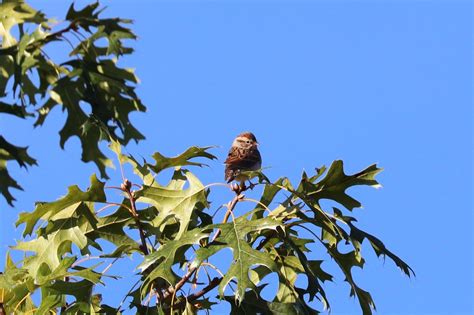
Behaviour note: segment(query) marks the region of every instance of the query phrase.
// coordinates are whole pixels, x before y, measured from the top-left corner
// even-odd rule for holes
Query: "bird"
[[[241,172],[258,170],[261,168],[262,160],[258,147],[259,144],[254,134],[250,132],[243,132],[236,137],[233,142],[225,162],[225,180],[229,183],[235,180],[240,182],[241,187],[245,187],[245,181],[249,179],[248,176],[242,175]]]

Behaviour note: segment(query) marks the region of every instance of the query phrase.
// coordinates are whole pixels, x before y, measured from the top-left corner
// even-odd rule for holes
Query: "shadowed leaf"
[[[209,227],[220,229],[221,233],[214,242],[210,243],[205,247],[199,248],[196,252],[196,258],[192,265],[198,265],[224,248],[231,248],[233,253],[233,260],[231,265],[224,276],[222,281],[219,286],[219,295],[223,296],[226,287],[232,279],[236,278],[237,284],[235,295],[235,299],[242,302],[246,289],[255,290],[255,286],[249,277],[248,271],[255,265],[262,265],[274,272],[278,272],[278,267],[272,259],[267,254],[252,248],[247,241],[247,237],[250,233],[261,232],[265,230],[276,230],[277,227],[282,228],[281,222],[275,219],[269,217],[250,221],[246,218],[254,213],[248,213],[237,218],[232,223],[214,224]]]
[[[148,167],[156,173],[158,173],[167,168],[179,166],[184,166],[188,165],[197,166],[204,166],[207,165],[199,162],[189,161],[192,159],[202,157],[213,160],[217,158],[206,151],[213,147],[189,147],[186,151],[179,155],[175,157],[166,157],[157,152],[152,155],[153,159],[156,161],[155,164],[147,164]]]
[[[145,257],[145,259],[139,267],[142,271],[146,271],[150,267],[154,268],[150,271],[147,271],[148,274],[144,282],[142,290],[142,295],[148,294],[150,284],[155,280],[159,278],[163,279],[171,285],[177,282],[179,278],[172,270],[172,266],[179,262],[182,258],[177,256],[177,252],[182,247],[188,247],[194,244],[199,244],[200,240],[209,236],[209,233],[205,233],[199,229],[195,229],[185,233],[180,239],[167,241],[167,243],[161,246],[157,251],[152,253]]]
[[[266,285],[262,285],[254,291],[247,291],[240,304],[236,302],[233,296],[225,296],[224,299],[231,304],[231,310],[230,314],[234,315],[247,314],[270,314],[307,315],[315,315],[320,313],[318,312],[308,306],[302,306],[296,303],[270,302],[267,301],[260,296],[260,293]]]
[[[368,185],[376,188],[380,186],[374,176],[383,170],[379,168],[374,164],[370,166],[362,171],[352,175],[345,175],[343,168],[343,162],[339,160],[333,162],[323,179],[317,183],[313,183],[308,180],[303,182],[304,191],[309,197],[317,202],[322,199],[328,199],[333,200],[343,205],[350,210],[361,206],[360,202],[359,202],[345,193],[346,189],[353,186],[360,185]]]

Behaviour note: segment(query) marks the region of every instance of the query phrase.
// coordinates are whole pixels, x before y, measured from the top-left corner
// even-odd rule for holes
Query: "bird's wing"
[[[236,174],[242,171],[248,170],[253,168],[257,164],[261,164],[261,157],[258,149],[248,150],[232,147],[229,152],[227,158],[225,162],[226,166],[225,171],[225,179],[228,183],[235,179]]]
[[[242,170],[248,169],[252,167],[257,163],[261,162],[261,157],[259,152],[257,149],[249,150],[243,150],[239,148],[232,147],[229,152],[225,163],[228,168],[235,169],[244,169]]]

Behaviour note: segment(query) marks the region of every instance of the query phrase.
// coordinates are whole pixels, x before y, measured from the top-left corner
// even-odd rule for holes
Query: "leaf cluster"
[[[117,60],[122,56],[132,53],[133,49],[125,45],[127,40],[137,38],[127,26],[131,21],[126,19],[102,17],[102,10],[97,2],[78,10],[71,4],[63,23],[58,23],[22,1],[3,1],[0,5],[0,35],[2,39],[0,51],[0,114],[31,120],[34,126],[41,126],[54,108],[59,107],[66,113],[65,124],[59,132],[61,149],[71,137],[78,136],[82,146],[82,161],[95,163],[99,169],[102,177],[107,178],[105,167],[111,165],[111,161],[106,157],[99,147],[100,142],[111,138],[125,145],[131,140],[139,141],[145,137],[131,124],[129,113],[145,111],[145,107],[134,91],[138,80],[131,69],[120,68]],[[7,161],[15,161],[20,166],[25,168],[36,164],[36,160],[27,153],[27,148],[14,145],[0,134],[0,192],[11,206],[15,199],[10,192],[10,188],[22,189],[20,185],[10,175],[7,166]],[[59,52],[65,52],[62,56]]]
[[[129,163],[139,179],[134,184],[127,180],[119,186],[108,187],[122,192],[124,196],[119,202],[112,201],[104,183],[92,176],[89,188],[84,191],[73,185],[64,197],[52,202],[40,202],[32,212],[20,214],[17,225],[25,225],[24,235],[34,238],[19,242],[12,250],[25,252],[25,258],[15,262],[8,256],[4,272],[0,277],[0,289],[5,297],[3,301],[7,311],[45,313],[50,311],[118,314],[130,307],[139,313],[164,314],[178,313],[193,314],[199,311],[210,311],[215,303],[230,302],[232,314],[314,314],[330,309],[330,299],[324,290],[325,282],[335,279],[325,266],[332,263],[341,271],[350,287],[350,295],[357,297],[363,314],[371,314],[375,307],[371,295],[357,284],[353,272],[353,268],[363,268],[362,245],[366,239],[377,255],[389,257],[409,277],[413,270],[374,236],[356,227],[356,219],[344,213],[362,205],[346,192],[350,188],[359,185],[377,187],[376,174],[382,170],[374,164],[356,174],[346,175],[342,161],[334,161],[327,170],[324,166],[312,175],[303,173],[298,184],[294,186],[285,176],[273,182],[262,174],[256,187],[262,187],[262,194],[259,200],[245,197],[250,191],[230,190],[231,200],[225,206],[224,219],[212,214],[215,208],[208,198],[225,183],[205,185],[186,167],[203,166],[202,159],[214,159],[208,148],[193,147],[176,157],[166,157],[156,152],[152,157],[155,162],[139,161],[132,156],[122,154],[120,143],[113,140],[111,147],[122,163]],[[102,303],[102,296],[96,293],[104,283],[114,279],[103,266],[133,254],[142,255],[142,261],[129,269],[138,273],[139,280],[122,299],[129,303],[112,306]],[[277,276],[276,294],[270,299],[262,297],[262,290],[269,285],[267,278],[272,274]],[[166,185],[160,184],[156,177],[169,168],[175,169]],[[322,199],[332,200],[345,208],[322,209]],[[30,296],[40,290],[42,298],[39,304],[34,303]],[[242,203],[254,203],[253,209],[242,214]],[[86,264],[92,260],[98,264]],[[298,279],[306,278],[306,284]],[[111,245],[103,247],[104,241]],[[230,248],[232,255],[226,255]],[[318,247],[324,251],[314,251]]]
[[[104,18],[97,2],[78,9],[71,5],[63,22],[59,24],[20,0],[4,0],[0,5],[0,35],[2,39],[0,51],[0,114],[33,121],[34,126],[42,126],[55,107],[66,113],[64,127],[59,131],[61,148],[71,137],[78,136],[82,146],[82,161],[96,163],[102,179],[108,180],[105,168],[113,164],[99,147],[102,140],[108,142],[121,164],[129,163],[136,177],[133,183],[126,179],[117,186],[108,186],[94,174],[87,189],[71,186],[63,197],[51,202],[38,202],[33,211],[20,213],[17,225],[24,228],[23,236],[7,255],[5,268],[0,275],[0,313],[17,314],[31,313],[44,314],[55,313],[118,314],[133,308],[137,313],[158,314],[209,312],[216,303],[225,302],[230,304],[232,314],[313,314],[330,309],[330,300],[325,291],[325,283],[335,279],[326,266],[332,264],[343,274],[353,296],[357,298],[362,314],[371,314],[376,307],[370,293],[359,286],[353,274],[354,268],[363,268],[365,263],[361,250],[365,240],[378,256],[388,257],[409,277],[414,271],[377,238],[359,228],[356,219],[350,212],[362,205],[347,192],[354,186],[380,186],[374,177],[382,170],[374,164],[355,174],[346,174],[342,160],[308,174],[304,172],[295,185],[286,176],[272,181],[260,171],[243,172],[258,184],[236,186],[219,183],[205,185],[190,170],[216,158],[207,147],[192,147],[176,157],[167,157],[157,152],[147,162],[122,153],[122,147],[132,140],[139,141],[144,136],[131,124],[129,113],[146,111],[135,90],[138,80],[132,70],[119,67],[118,59],[134,51],[126,43],[136,37],[128,27],[130,19]],[[10,176],[7,163],[14,162],[25,168],[38,164],[26,148],[11,143],[0,134],[0,192],[10,205],[15,200],[9,189],[22,187]],[[121,303],[112,306],[104,303],[100,292],[105,284],[111,285],[118,277],[109,272],[115,263],[132,255],[140,257],[140,262],[130,266],[130,273],[135,273],[139,279],[124,295]],[[227,187],[230,201],[220,207],[211,202],[211,197],[222,192],[222,186]],[[270,298],[264,296],[263,289],[273,285],[277,292]],[[326,208],[321,200],[329,200],[339,207]],[[261,190],[260,199],[246,198]],[[243,203],[252,203],[251,209],[243,211]],[[52,51],[68,52],[62,58]],[[272,276],[279,281],[272,285],[268,279]],[[166,184],[159,180],[171,173]],[[111,191],[121,192],[119,199]]]

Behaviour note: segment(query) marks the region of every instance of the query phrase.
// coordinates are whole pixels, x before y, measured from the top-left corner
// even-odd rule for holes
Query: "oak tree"
[[[24,252],[23,260],[15,260],[8,254],[0,279],[0,313],[98,313],[117,314],[130,310],[142,314],[193,314],[199,311],[210,311],[216,303],[230,303],[232,314],[315,314],[335,303],[325,292],[325,283],[334,279],[324,266],[331,263],[342,272],[353,296],[357,298],[362,314],[371,314],[375,307],[371,295],[357,284],[353,275],[353,268],[363,268],[365,262],[361,250],[363,244],[372,248],[378,256],[388,257],[408,276],[414,275],[412,269],[376,237],[361,229],[352,212],[362,204],[347,193],[348,188],[361,185],[378,187],[376,176],[382,169],[373,164],[354,174],[346,174],[342,160],[336,160],[328,167],[323,166],[310,173],[303,172],[298,182],[292,183],[286,176],[271,181],[262,171],[248,172],[261,196],[258,200],[247,197],[249,187],[222,183],[204,183],[191,171],[215,159],[211,147],[191,147],[175,157],[167,157],[157,152],[143,161],[121,151],[131,140],[139,141],[144,138],[127,117],[132,112],[146,110],[135,92],[137,79],[131,70],[121,68],[117,62],[122,56],[133,53],[133,49],[125,45],[125,40],[137,38],[128,27],[131,21],[123,18],[104,18],[98,2],[78,9],[71,5],[63,23],[58,24],[22,1],[4,1],[0,6],[0,34],[3,38],[0,53],[0,114],[31,120],[36,127],[42,125],[55,106],[66,112],[65,126],[59,131],[61,148],[73,136],[79,137],[82,147],[82,161],[97,164],[99,176],[92,174],[88,188],[69,187],[66,195],[54,201],[40,202],[29,212],[20,213],[17,225],[23,227],[23,237],[11,250]],[[26,148],[16,146],[0,135],[0,192],[10,205],[15,200],[9,189],[21,187],[8,172],[7,163],[14,161],[25,168],[37,164]],[[140,263],[128,262],[130,273],[137,273],[140,280],[130,285],[120,304],[110,305],[94,289],[103,285],[113,286],[116,276],[108,272],[110,266],[130,255],[140,255]],[[112,165],[110,154],[115,155],[119,164],[128,164],[135,174],[124,174],[122,183],[109,183],[105,167]],[[48,57],[47,50],[54,43],[69,52],[66,60],[56,61]],[[268,275],[277,275],[276,294],[270,299],[262,297],[261,291],[269,284]],[[214,195],[230,195],[228,203],[220,207],[211,202]],[[102,140],[109,143],[110,152],[103,152],[98,145]],[[322,200],[331,200],[340,206],[329,208],[323,207]],[[156,179],[171,174],[165,184]],[[250,210],[244,211],[243,204],[251,204]],[[323,251],[311,251],[315,245]],[[122,192],[118,199],[115,191]]]

